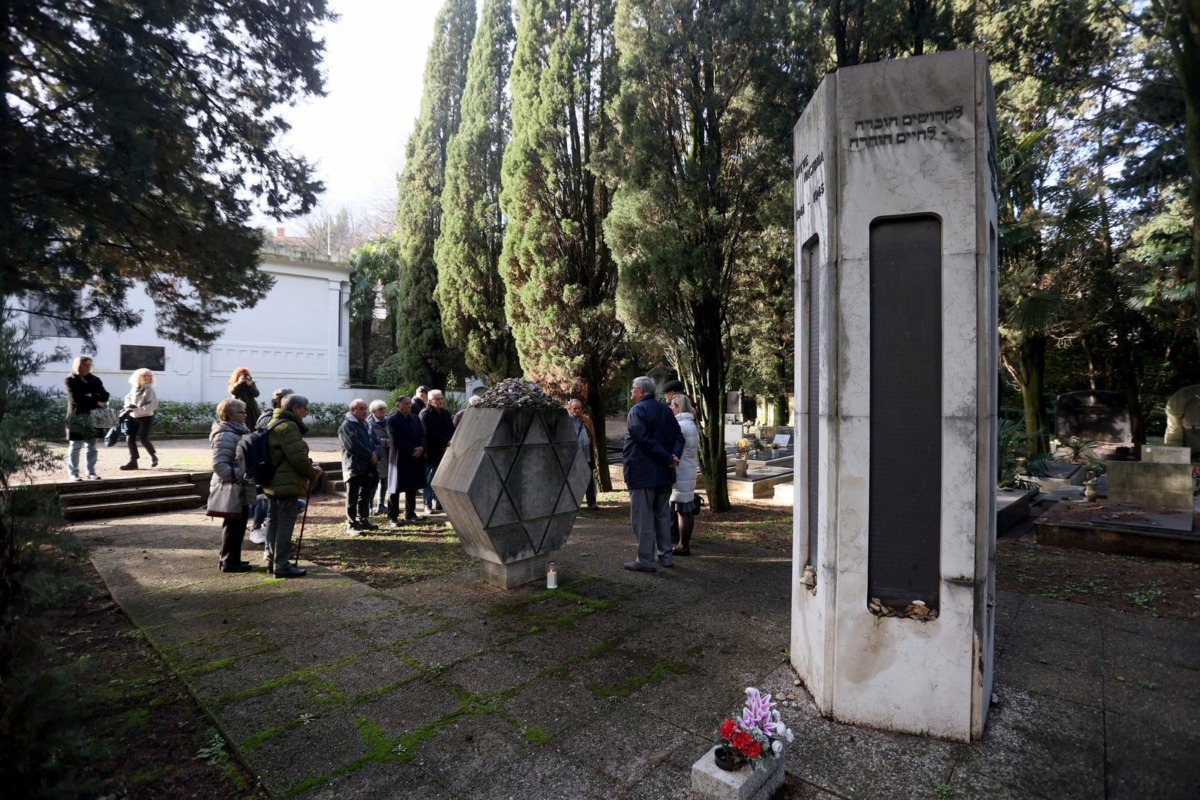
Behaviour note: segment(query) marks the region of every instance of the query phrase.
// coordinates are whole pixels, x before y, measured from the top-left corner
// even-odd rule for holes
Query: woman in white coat
[[[218,421],[214,422],[210,434],[213,470],[206,515],[222,519],[222,538],[218,567],[223,572],[237,573],[250,571],[250,563],[241,559],[241,551],[250,508],[255,498],[255,483],[247,477],[243,439],[250,431],[245,422],[247,415],[245,403],[235,398],[226,398],[217,405]]]
[[[694,528],[695,488],[698,470],[698,452],[699,432],[695,422],[694,407],[686,394],[678,393],[671,398],[670,405],[684,436],[684,450],[675,472],[676,478],[670,500],[673,513],[672,526],[673,551],[675,555],[690,556],[690,539]]]
[[[148,368],[140,368],[131,374],[129,381],[132,388],[125,398],[125,413],[127,429],[127,443],[129,451],[129,462],[119,468],[121,470],[137,470],[139,458],[137,443],[139,439],[150,457],[152,467],[157,466],[158,462],[156,451],[149,438],[149,432],[152,425],[158,401],[154,387],[155,381],[154,373]]]

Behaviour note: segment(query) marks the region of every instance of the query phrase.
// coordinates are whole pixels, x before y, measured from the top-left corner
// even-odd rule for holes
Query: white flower
[[[794,736],[793,732],[788,728],[785,733],[787,741],[790,743],[794,742]]]
[[[751,694],[758,692],[756,691],[758,690],[753,687],[747,687],[743,692],[747,695],[753,695]]]
[[[780,714],[778,709],[773,709],[772,712],[773,718],[777,723],[780,722]]]
[[[782,754],[783,746],[779,740],[775,740],[772,744],[772,750],[776,756],[780,756]]]

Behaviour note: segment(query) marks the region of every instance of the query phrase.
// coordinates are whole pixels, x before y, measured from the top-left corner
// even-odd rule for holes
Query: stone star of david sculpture
[[[564,408],[476,408],[466,411],[431,484],[467,554],[481,559],[481,579],[506,589],[544,578],[549,554],[565,545],[590,478],[590,469],[580,450],[569,415]]]

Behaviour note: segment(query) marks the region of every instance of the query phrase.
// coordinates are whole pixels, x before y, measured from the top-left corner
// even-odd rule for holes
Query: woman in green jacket
[[[263,488],[269,503],[267,537],[269,554],[268,569],[274,576],[282,578],[302,577],[307,572],[290,564],[291,540],[297,516],[296,498],[307,495],[310,484],[320,477],[322,469],[310,461],[308,447],[302,437],[309,431],[302,421],[307,414],[309,401],[301,395],[292,394],[285,397],[274,413],[269,428],[268,448],[274,472],[270,485]]]

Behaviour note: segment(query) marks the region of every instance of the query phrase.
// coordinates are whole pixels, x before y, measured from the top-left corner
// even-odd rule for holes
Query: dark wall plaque
[[[931,608],[938,608],[940,577],[942,339],[941,222],[930,215],[879,220],[870,227],[870,431],[868,579],[870,598],[878,598],[886,605],[903,607],[918,599]]]
[[[120,358],[120,369],[130,371],[142,368],[147,368],[153,371],[160,372],[165,370],[165,348],[153,346],[121,345]]]

